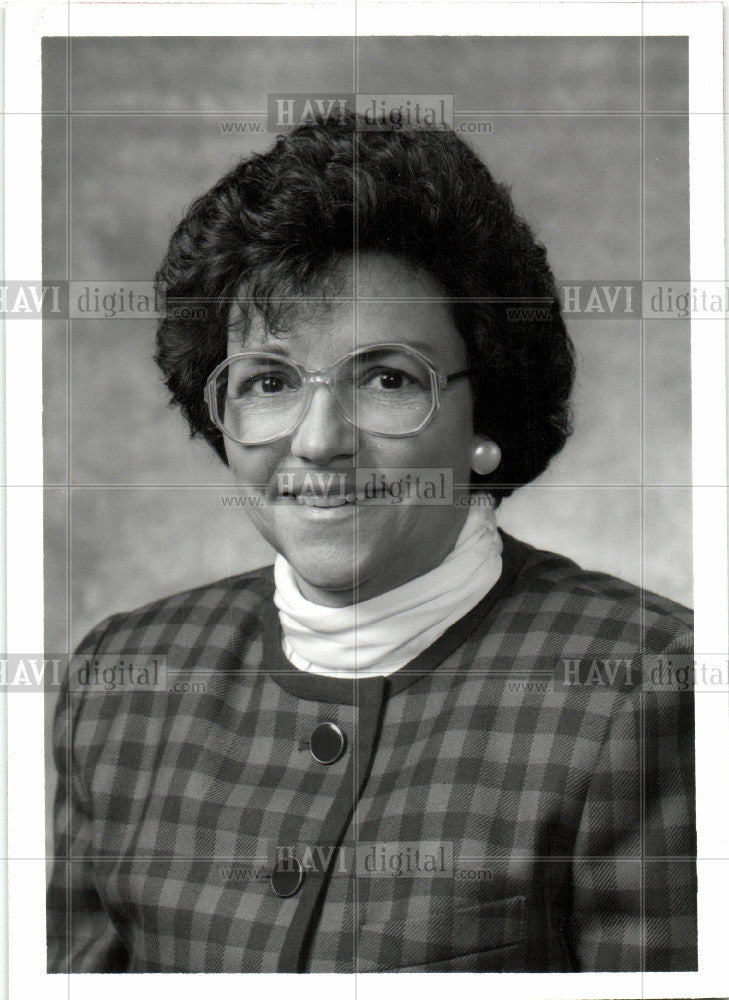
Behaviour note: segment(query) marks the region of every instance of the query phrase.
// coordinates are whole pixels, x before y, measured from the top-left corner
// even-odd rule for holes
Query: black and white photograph
[[[662,5],[627,4],[611,31],[601,13],[590,30],[547,3],[531,27],[519,26],[533,5],[473,4],[474,18],[435,4],[419,26],[420,5],[353,5],[354,21],[325,5],[299,5],[288,23],[241,3],[232,29],[211,4],[160,6],[151,31],[106,20],[95,8],[33,27],[38,61],[38,273],[6,273],[7,387],[30,381],[34,413],[9,412],[9,429],[25,420],[43,447],[8,465],[8,596],[19,559],[12,526],[21,506],[38,531],[29,556],[43,580],[30,627],[7,631],[6,691],[34,678],[43,698],[8,697],[11,740],[33,734],[33,838],[25,851],[35,924],[32,974],[44,996],[124,995],[133,990],[206,988],[231,997],[243,988],[293,992],[484,990],[511,997],[719,996],[726,983],[720,925],[726,926],[727,648],[723,174],[714,143],[721,130],[721,48],[696,41],[722,22],[722,5]],[[10,897],[24,890],[10,830]],[[389,973],[460,973],[455,980],[391,979]],[[38,369],[22,371],[19,343],[25,330]],[[19,792],[18,769],[10,774],[10,821]],[[22,580],[7,615],[30,589]]]

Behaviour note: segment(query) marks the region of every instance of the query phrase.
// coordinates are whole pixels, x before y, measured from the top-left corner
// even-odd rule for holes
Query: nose
[[[290,447],[293,456],[320,465],[327,464],[337,458],[351,458],[357,450],[357,429],[347,421],[336,405],[328,386],[320,384],[312,386],[308,406],[301,421],[293,435]]]

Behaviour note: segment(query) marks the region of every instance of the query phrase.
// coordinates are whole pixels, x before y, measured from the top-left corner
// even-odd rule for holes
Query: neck
[[[313,601],[300,590],[292,568],[281,555],[277,558],[275,568],[276,589],[275,600],[282,626],[284,651],[292,664],[299,669],[335,676],[387,675],[403,666],[426,648],[453,623],[463,616],[491,589],[501,573],[501,543],[493,516],[474,512],[466,521],[455,546],[437,566],[414,579],[410,578],[393,589],[372,591],[371,600],[357,592],[357,603],[323,604],[321,600]]]

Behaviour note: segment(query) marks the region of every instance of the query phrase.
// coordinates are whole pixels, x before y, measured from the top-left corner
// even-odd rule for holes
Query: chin
[[[370,567],[359,559],[356,563],[349,552],[349,559],[340,553],[338,558],[333,554],[319,552],[314,560],[305,560],[299,557],[288,558],[298,578],[310,587],[325,593],[338,594],[351,594],[356,586],[370,591],[372,576]]]
[[[356,583],[362,581],[362,575],[356,568],[342,566],[329,568],[320,564],[314,568],[309,565],[300,565],[293,561],[292,565],[298,577],[311,587],[327,592],[338,593],[352,592]]]

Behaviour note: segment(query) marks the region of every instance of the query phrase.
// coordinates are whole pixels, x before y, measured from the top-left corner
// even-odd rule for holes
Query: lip
[[[381,502],[385,495],[384,491],[379,490],[374,494],[366,494],[362,491],[356,492],[324,494],[309,492],[279,494],[276,498],[276,502],[290,503],[309,508],[330,509],[359,506],[376,502]]]
[[[380,505],[391,496],[385,483],[359,483],[352,470],[337,472],[332,472],[325,470],[305,470],[297,469],[292,471],[279,469],[271,480],[268,496],[273,502],[279,504],[293,504],[309,509],[331,510],[368,504]]]
[[[274,505],[286,512],[286,516],[296,520],[333,522],[338,521],[347,521],[353,519],[363,508],[355,502],[349,502],[341,498],[304,498],[291,495],[282,495],[275,498]]]
[[[295,503],[292,507],[293,517],[304,521],[347,522],[353,521],[361,510],[355,503],[346,503],[335,506],[322,506],[311,504],[301,504]]]
[[[346,494],[333,494],[329,495],[307,494],[299,494],[296,498],[297,503],[301,505],[320,507],[340,507],[346,505],[357,505],[367,502],[367,497],[362,493],[351,492]]]
[[[354,498],[342,496],[327,496],[305,495],[301,494],[296,498],[299,505],[311,506],[319,508],[335,508],[354,503]]]

